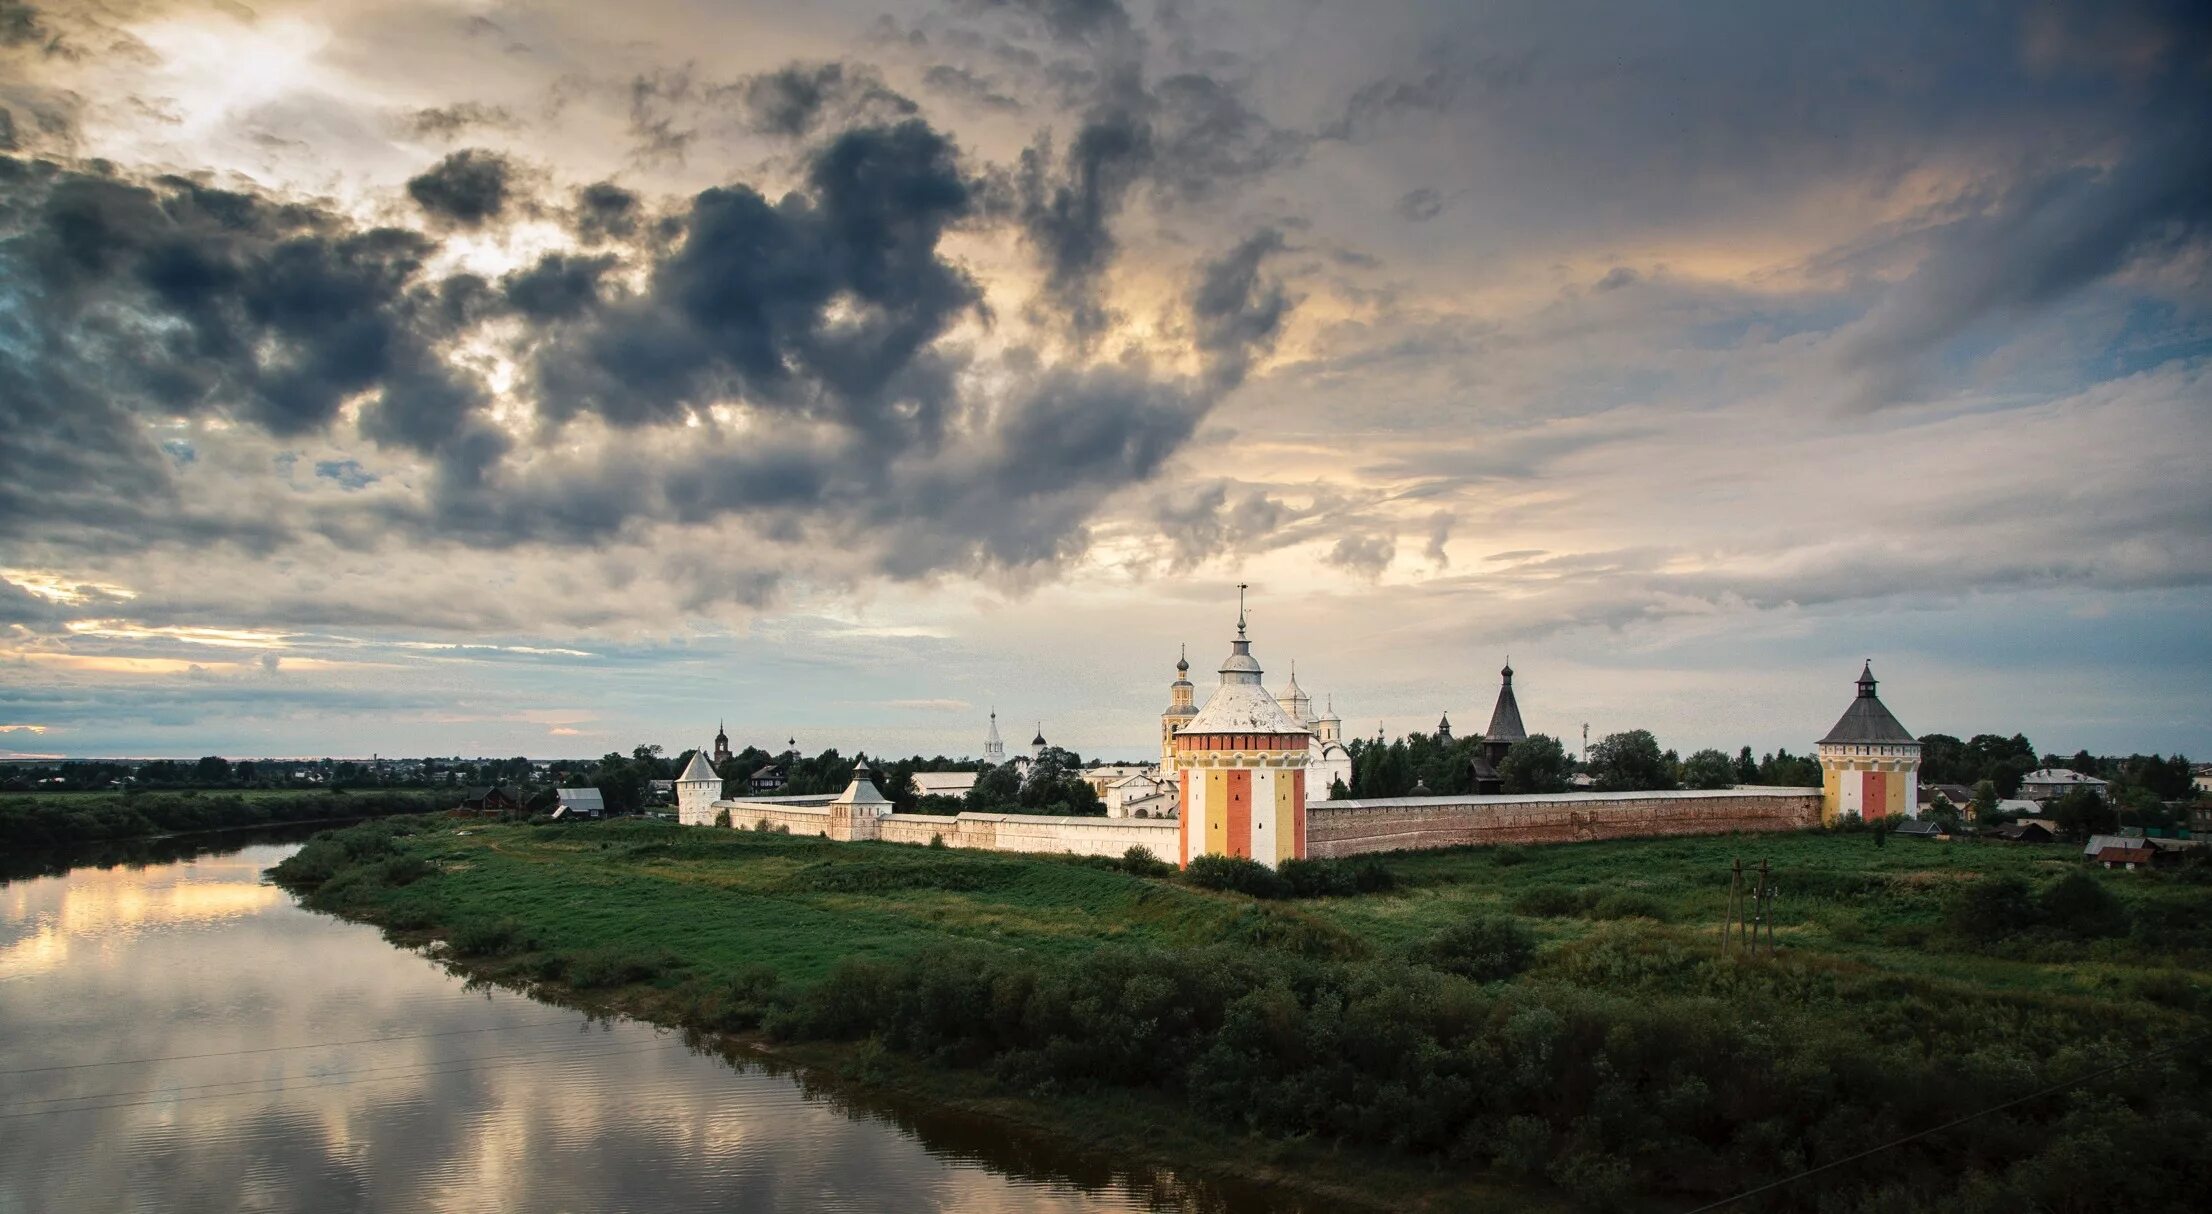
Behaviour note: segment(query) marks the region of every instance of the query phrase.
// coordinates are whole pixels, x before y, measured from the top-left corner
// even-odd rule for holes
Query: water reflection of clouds
[[[672,1036],[635,1022],[591,1023],[506,991],[472,989],[419,956],[386,945],[373,930],[302,912],[256,876],[287,849],[257,848],[220,863],[78,873],[11,886],[6,903],[24,970],[4,989],[11,1031],[0,1042],[0,1069],[106,1058],[171,1058],[146,1065],[14,1076],[0,1106],[34,1109],[34,1101],[118,1093],[113,1107],[11,1120],[0,1138],[0,1209],[83,1210],[147,1206],[258,1209],[504,1209],[1108,1211],[1147,1208],[1127,1187],[1001,1176],[967,1157],[947,1158],[885,1121],[803,1093],[791,1079],[691,1054]],[[174,1056],[408,1035],[409,1039],[206,1058]],[[288,1090],[220,1095],[241,1080]]]

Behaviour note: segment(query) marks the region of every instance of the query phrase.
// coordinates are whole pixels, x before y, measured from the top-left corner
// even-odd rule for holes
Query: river
[[[1260,1211],[1282,1207],[1264,1194],[1227,1192],[1009,1133],[997,1124],[902,1107],[809,1083],[786,1070],[693,1051],[674,1034],[639,1021],[596,1020],[501,989],[472,986],[422,954],[389,945],[377,930],[304,910],[262,875],[298,843],[233,839],[0,884],[0,1214],[90,1211],[931,1211]]]

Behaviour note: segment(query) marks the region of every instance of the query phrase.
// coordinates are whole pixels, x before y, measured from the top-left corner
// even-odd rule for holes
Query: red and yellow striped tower
[[[1222,682],[1203,708],[1173,734],[1180,807],[1180,863],[1187,866],[1196,856],[1210,854],[1246,857],[1271,867],[1306,854],[1305,768],[1309,752],[1309,729],[1288,714],[1262,684],[1262,670],[1250,651],[1240,585],[1240,606],[1236,640],[1219,671]]]

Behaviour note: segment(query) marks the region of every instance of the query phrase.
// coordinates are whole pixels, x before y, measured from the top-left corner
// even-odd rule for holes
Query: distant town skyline
[[[1528,729],[1566,742],[1642,727],[1671,747],[1810,751],[1871,657],[1886,702],[1913,733],[2025,733],[2041,752],[2212,751],[2212,22],[2190,5],[2057,3],[2003,8],[1701,4],[1658,21],[1640,6],[941,0],[937,3],[509,5],[471,0],[148,0],[130,5],[0,2],[0,756],[576,755],[705,744],[722,720],[734,742],[900,755],[979,754],[988,712],[1091,756],[1148,756],[1182,644],[1204,700],[1249,581],[1254,648],[1269,676],[1333,698],[1348,737],[1482,725],[1509,653]]]

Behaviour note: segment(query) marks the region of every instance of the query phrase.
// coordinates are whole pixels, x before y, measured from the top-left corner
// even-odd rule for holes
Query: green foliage
[[[1647,730],[1630,730],[1609,735],[1591,746],[1588,765],[1600,791],[1643,791],[1672,789],[1677,785],[1671,768],[1653,735]]]
[[[1526,970],[1536,955],[1536,938],[1522,922],[1510,916],[1482,915],[1448,926],[1423,941],[1414,958],[1423,965],[1477,981],[1493,981],[1511,977]]]
[[[1291,888],[1277,872],[1249,858],[1210,854],[1193,858],[1183,871],[1186,882],[1200,888],[1241,893],[1260,898],[1278,898],[1286,896]]]
[[[1588,917],[1598,920],[1614,920],[1636,918],[1664,921],[1669,917],[1664,904],[1650,895],[1628,891],[1617,891],[1603,895],[1591,908]]]
[[[1395,875],[1378,860],[1368,858],[1351,861],[1332,859],[1293,859],[1282,862],[1278,871],[1289,896],[1299,898],[1334,896],[1340,897],[1389,891],[1395,886]]]
[[[798,869],[785,882],[790,889],[823,892],[886,894],[920,890],[976,891],[1003,887],[1019,878],[1023,870],[1018,862],[979,863],[941,859],[846,861],[840,858],[823,860]]]
[[[1986,942],[2029,927],[2037,921],[2039,914],[2029,882],[2022,876],[2006,874],[1982,879],[1967,883],[1953,895],[1947,908],[1946,925],[1951,931],[1968,940]]]
[[[1148,848],[1137,845],[1128,848],[1120,859],[1121,870],[1135,876],[1144,877],[1168,877],[1177,870],[1174,865],[1158,859]]]
[[[665,949],[600,946],[562,955],[564,976],[569,985],[581,989],[617,987],[650,981],[681,967],[681,963]]]
[[[510,916],[494,919],[478,919],[466,921],[451,928],[446,935],[453,955],[466,958],[492,956],[522,951],[531,947],[533,937],[528,926]]]
[[[727,807],[717,811],[713,820],[713,825],[719,828],[730,828],[733,824],[731,812]]]
[[[0,797],[0,853],[18,853],[172,833],[264,826],[340,818],[365,818],[422,813],[452,806],[453,794],[427,791],[371,791],[340,794],[318,790],[294,792],[177,792],[124,795],[70,794]]]
[[[621,984],[617,1005],[705,1028],[764,1030],[789,1041],[845,1041],[928,1068],[968,1068],[967,1090],[1059,1101],[1081,1096],[1222,1126],[1240,1148],[1304,1156],[1368,1150],[1478,1181],[1485,1170],[1559,1188],[1564,1201],[1691,1208],[1997,1105],[2003,1111],[1823,1174],[1816,1190],[1783,1190],[1775,1208],[1811,1203],[1842,1212],[1969,1208],[2160,1210],[2212,1181],[2201,1143],[2212,1127],[2212,1068],[2198,1051],[2157,1052],[2202,1030],[2212,933],[2189,869],[2120,875],[2080,869],[2070,848],[1959,843],[1884,849],[1824,832],[1523,847],[1524,863],[1499,866],[1484,847],[1363,859],[1396,883],[1389,896],[1253,902],[1130,875],[1145,857],[1030,858],[623,822],[544,832],[518,827],[409,833],[398,823],[320,849],[350,908],[439,929],[477,972]],[[1722,952],[1716,931],[1733,859],[1772,864],[1781,951],[1755,959]],[[2133,1058],[2138,1064],[2057,1097],[2012,1103],[2044,1086]],[[433,860],[430,874],[399,887],[371,878],[399,855]],[[1329,867],[1272,874],[1286,887],[1335,888]],[[2115,900],[2130,931],[2110,935]],[[2124,1178],[2100,1163],[2125,1156]]]
[[[1595,902],[1594,891],[1551,885],[1540,885],[1522,891],[1511,904],[1516,913],[1533,917],[1554,918],[1577,915],[1592,907]]]
[[[1737,763],[1723,752],[1716,749],[1703,749],[1692,754],[1682,764],[1681,784],[1691,789],[1722,789],[1734,786],[1738,781]]]
[[[2117,811],[2102,797],[2086,789],[2076,788],[2060,796],[2047,807],[2047,816],[2066,837],[2077,841],[2086,840],[2091,834],[2110,833],[2118,827]]]
[[[1558,740],[1543,734],[1533,734],[1511,746],[1496,766],[1506,794],[1538,794],[1562,792],[1567,789],[1572,770],[1572,763]]]
[[[2085,939],[2121,935],[2128,930],[2128,917],[2125,907],[2097,876],[2081,868],[2065,874],[2041,892],[2038,898],[2041,921],[2067,934]]]

